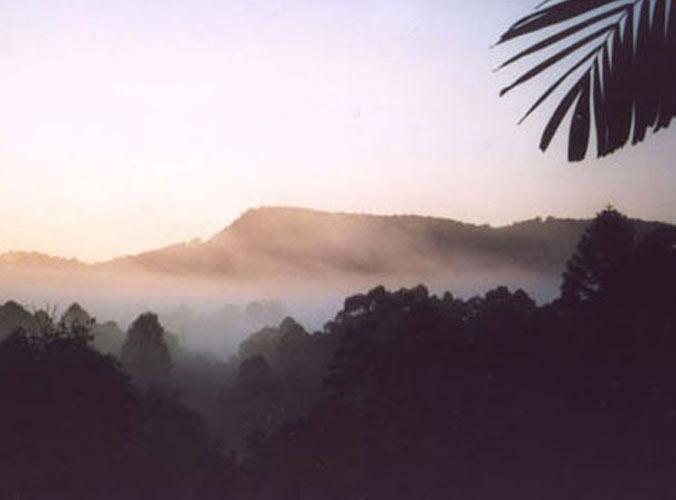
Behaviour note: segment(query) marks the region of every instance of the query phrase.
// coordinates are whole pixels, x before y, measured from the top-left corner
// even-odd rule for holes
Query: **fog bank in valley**
[[[246,335],[291,315],[311,331],[319,329],[341,308],[344,297],[382,285],[392,290],[424,283],[433,293],[447,291],[464,299],[501,285],[526,290],[533,299],[544,303],[557,295],[561,273],[589,221],[564,219],[538,218],[497,228],[467,224],[447,219],[413,216],[381,216],[324,212],[295,208],[262,208],[247,211],[236,221],[206,241],[194,241],[95,264],[25,252],[0,254],[0,301],[15,300],[33,310],[49,308],[63,311],[75,301],[101,322],[115,321],[123,331],[138,315],[148,310],[158,313],[162,324],[189,348],[228,357]],[[642,234],[661,224],[636,221],[637,233]]]

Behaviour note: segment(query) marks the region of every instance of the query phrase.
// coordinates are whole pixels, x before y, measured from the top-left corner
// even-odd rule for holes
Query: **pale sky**
[[[538,0],[359,0],[241,0],[0,0],[0,250],[34,250],[92,261],[214,234],[247,208],[265,205],[292,205],[331,210],[379,213],[416,213],[496,225],[545,215],[589,217],[610,202],[630,216],[676,222],[676,129],[664,131],[642,145],[604,159],[569,165],[563,135],[544,156],[537,147],[546,111],[519,127],[516,123],[534,95],[523,91],[501,99],[498,92],[511,76],[492,72],[507,52],[489,48],[512,22],[532,9]]]

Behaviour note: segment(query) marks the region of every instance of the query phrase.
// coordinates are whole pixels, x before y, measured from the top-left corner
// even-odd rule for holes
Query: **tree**
[[[125,334],[114,321],[108,321],[102,324],[96,323],[92,326],[93,346],[95,348],[100,352],[118,357],[125,339]]]
[[[171,367],[171,358],[165,338],[165,332],[156,314],[148,312],[140,315],[133,323],[129,329],[120,354],[120,360],[125,369],[130,373],[135,380],[143,386],[153,385],[162,382],[166,377]]]
[[[673,331],[676,327],[676,229],[672,226],[665,226],[651,231],[637,244],[634,269],[634,284],[636,288],[641,310],[641,317],[656,331],[660,332],[664,330],[665,326]]]
[[[246,359],[241,364],[239,368],[237,382],[240,388],[248,392],[255,394],[269,394],[273,388],[275,383],[274,376],[270,367],[264,356],[260,355],[256,355]]]
[[[593,123],[596,133],[597,157],[605,156],[626,145],[630,140],[633,145],[643,141],[648,130],[658,131],[669,126],[676,113],[676,11],[671,0],[544,0],[536,11],[515,23],[498,39],[500,44],[531,35],[540,39],[519,51],[502,64],[501,69],[519,61],[536,58],[534,64],[513,82],[501,90],[501,96],[540,75],[549,75],[552,81],[523,117],[521,122],[559,91],[560,100],[542,134],[540,149],[546,150],[566,115],[575,104],[568,139],[568,157],[570,161],[581,161],[586,155]]]
[[[18,328],[0,344],[0,400],[4,403],[0,415],[0,498],[19,498],[28,500],[86,498],[139,500],[149,498],[213,498],[207,495],[227,465],[217,454],[217,450],[207,435],[200,418],[172,398],[154,391],[143,394],[135,388],[112,356],[104,355],[91,348],[87,327],[52,321],[41,322],[41,330],[33,334]]]
[[[93,324],[94,320],[79,303],[76,302],[71,304],[61,317],[60,321],[66,325],[76,325],[89,326]]]
[[[111,478],[130,463],[137,447],[140,427],[138,400],[127,378],[119,369],[114,360],[95,351],[88,346],[89,338],[82,330],[52,322],[43,324],[44,330],[34,334],[18,329],[0,344],[0,400],[5,402],[0,419],[0,441],[4,444],[1,462],[0,496],[4,498],[82,498],[97,491],[100,482],[112,483]]]
[[[18,303],[13,301],[7,301],[4,305],[0,305],[0,339],[4,338],[18,328],[22,328],[25,332],[34,333],[38,330],[38,322],[34,316]]]
[[[587,308],[602,304],[612,303],[617,306],[630,293],[631,267],[635,243],[634,229],[630,220],[612,207],[608,207],[597,215],[583,235],[574,254],[568,262],[563,277],[561,300],[566,306],[576,308]]]

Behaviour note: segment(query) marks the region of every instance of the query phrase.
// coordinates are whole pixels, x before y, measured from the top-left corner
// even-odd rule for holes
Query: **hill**
[[[71,276],[107,275],[117,277],[141,273],[162,277],[215,280],[219,282],[324,282],[332,280],[407,278],[432,282],[436,279],[458,278],[494,274],[504,276],[522,273],[558,279],[567,259],[571,255],[589,220],[538,218],[500,227],[469,224],[442,218],[407,215],[387,216],[325,212],[300,208],[266,207],[249,210],[227,227],[207,240],[184,243],[92,265],[33,253],[13,253],[0,256],[0,269],[15,271],[22,268],[42,272],[64,272]],[[644,232],[662,223],[635,221],[638,232]]]
[[[408,215],[383,216],[360,214],[334,213],[298,208],[267,207],[249,210],[229,226],[206,241],[175,245],[109,262],[102,266],[127,266],[155,272],[210,277],[228,277],[242,279],[263,279],[291,275],[296,277],[377,276],[408,275],[430,276],[440,272],[463,273],[479,270],[511,269],[538,273],[559,275],[589,221],[572,219],[538,218],[496,228],[485,225],[468,224],[448,219]],[[636,221],[641,233],[660,223]]]

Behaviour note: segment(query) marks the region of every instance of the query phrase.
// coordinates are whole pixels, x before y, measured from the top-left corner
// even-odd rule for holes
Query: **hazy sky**
[[[430,214],[474,222],[502,224],[539,215],[590,216],[608,203],[635,217],[676,221],[676,130],[663,131],[645,144],[602,160],[573,165],[565,163],[565,145],[561,136],[545,156],[536,149],[544,114],[517,128],[516,122],[533,96],[526,92],[500,99],[497,91],[511,76],[491,73],[506,52],[489,47],[509,24],[533,8],[537,0],[365,0],[247,1],[209,0],[0,0],[0,250],[31,249],[93,261],[215,233],[248,207],[264,205],[298,205],[330,210]]]

